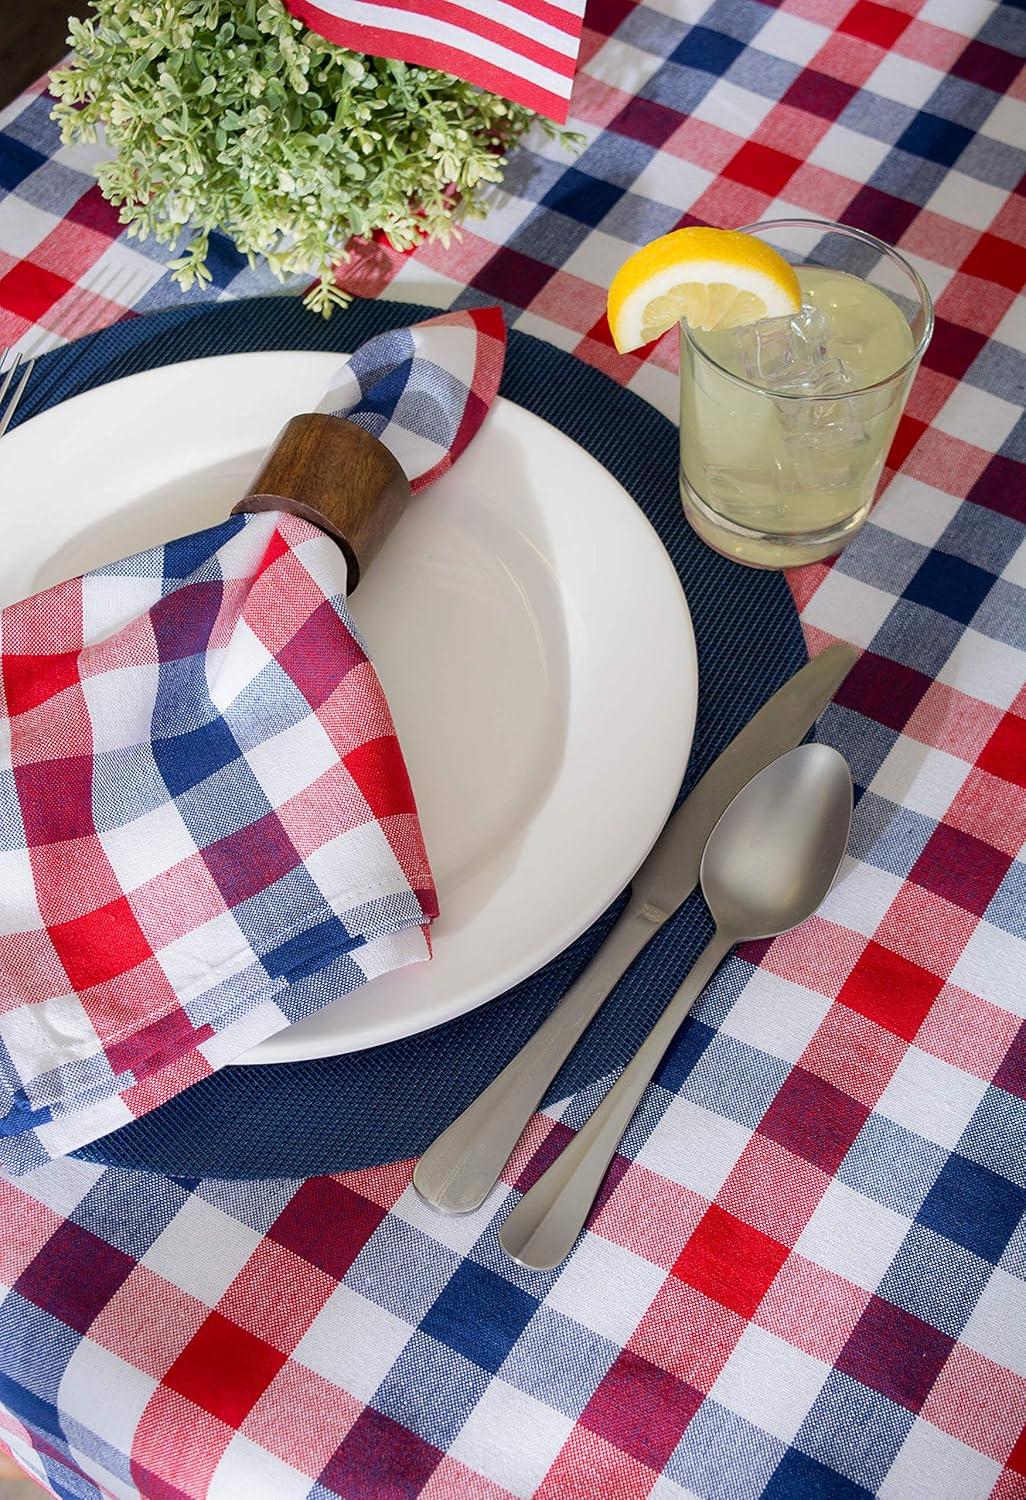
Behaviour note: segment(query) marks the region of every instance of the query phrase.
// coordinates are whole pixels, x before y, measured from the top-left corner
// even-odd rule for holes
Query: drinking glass
[[[687,519],[702,539],[724,555],[753,566],[782,569],[835,555],[859,531],[871,509],[880,475],[913,379],[932,332],[933,312],[929,291],[919,274],[898,252],[866,232],[821,220],[781,219],[748,226],[744,232],[763,238],[794,265],[803,287],[803,302],[813,305],[826,342],[818,349],[824,360],[798,379],[765,379],[761,356],[751,365],[752,332],[774,336],[783,324],[706,335],[680,323],[680,491]]]

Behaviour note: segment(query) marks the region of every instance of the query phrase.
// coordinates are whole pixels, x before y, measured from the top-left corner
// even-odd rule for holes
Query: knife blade
[[[666,825],[635,875],[628,905],[598,953],[544,1022],[497,1077],[423,1154],[412,1176],[416,1191],[430,1206],[444,1213],[466,1214],[479,1208],[498,1180],[534,1110],[606,997],[659,928],[696,888],[705,842],[726,806],[757,772],[800,742],[837,691],[859,655],[855,648],[839,642],[813,658],[766,701],[703,775]]]

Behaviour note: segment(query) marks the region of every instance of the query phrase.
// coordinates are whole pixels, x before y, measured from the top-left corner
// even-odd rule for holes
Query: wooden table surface
[[[0,107],[7,103],[25,87],[50,68],[66,53],[67,19],[69,15],[85,16],[89,9],[88,0],[30,0],[30,4],[15,4],[8,0],[0,0]]]

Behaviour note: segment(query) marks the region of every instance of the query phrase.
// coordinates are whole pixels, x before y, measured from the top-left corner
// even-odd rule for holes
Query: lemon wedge
[[[659,337],[682,317],[693,327],[705,331],[723,330],[798,311],[801,291],[793,268],[767,243],[743,232],[701,227],[686,227],[661,236],[633,254],[618,270],[608,292],[607,316],[615,346],[620,353],[632,351]]]

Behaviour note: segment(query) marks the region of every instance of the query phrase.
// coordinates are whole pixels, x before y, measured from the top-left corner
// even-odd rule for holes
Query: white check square
[[[971,1120],[988,1087],[985,1082],[914,1046],[910,1046],[898,1066],[876,1107],[877,1111],[900,1124],[910,1131],[949,1149],[953,1149]]]
[[[916,1419],[877,1493],[881,1500],[984,1500],[991,1495],[1003,1468],[997,1461],[971,1448],[924,1420]]]
[[[967,385],[959,385],[934,418],[933,425],[952,436],[992,452],[998,452],[1021,416],[1021,408],[992,394]]]
[[[76,1347],[60,1382],[60,1407],[62,1413],[97,1435],[118,1452],[131,1454],[136,1428],[145,1408],[158,1384],[157,1380],[138,1370],[87,1337],[83,1337]]]
[[[263,1235],[193,1194],[144,1254],[142,1261],[149,1269],[210,1307],[215,1305],[261,1243]]]
[[[802,613],[803,621],[864,648],[868,647],[894,606],[894,597],[862,581],[834,569],[824,579]]]
[[[573,1429],[574,1420],[497,1378],[492,1380],[449,1448],[449,1455],[517,1496],[533,1496]]]
[[[831,1006],[831,1000],[764,969],[756,969],[721,1024],[720,1031],[737,1039],[757,1050],[793,1064],[801,1056]]]
[[[248,750],[245,757],[266,795],[272,807],[278,807],[312,784],[326,771],[337,763],[338,755],[328,735],[317,716],[311,712],[283,731]]]
[[[720,78],[692,111],[693,117],[719,127],[726,128],[744,140],[749,138],[775,106],[774,101]]]
[[[1026,139],[1026,102],[1016,98],[1011,94],[1007,94],[998,101],[995,107],[979,129],[983,135],[1021,150]]]
[[[0,202],[0,251],[18,259],[26,258],[61,222],[58,218],[38,208],[12,192],[7,194]]]
[[[7,934],[39,931],[45,926],[39,910],[30,858],[26,848],[0,849],[0,889],[3,893],[3,899],[0,903],[0,934]]]
[[[972,37],[980,30],[997,7],[993,0],[975,0],[970,4],[965,0],[927,0],[918,13],[919,20],[963,36]]]
[[[313,1370],[365,1403],[369,1401],[406,1346],[414,1331],[411,1326],[344,1284],[340,1284],[327,1300],[295,1349],[291,1358]]]
[[[755,36],[754,43],[758,50],[779,58],[802,65],[807,65],[832,34],[828,28],[783,10],[774,10]]]
[[[954,221],[981,230],[987,230],[1007,200],[1006,191],[970,177],[954,169],[949,169],[926,205],[930,211]]]
[[[1006,710],[1016,701],[1022,689],[1026,655],[1015,646],[981,635],[971,627],[967,627],[937,677],[938,681],[961,692],[970,698],[976,698]]]
[[[244,1478],[247,1500],[307,1500],[312,1480],[241,1433],[236,1433],[226,1448],[206,1488],[204,1500],[239,1500],[241,1482]]]
[[[1026,1379],[1026,1338],[1024,1334],[1023,1303],[1023,1282],[1000,1267],[996,1267],[981,1294],[960,1337],[961,1341],[996,1363]]]
[[[889,486],[872,512],[871,524],[931,548],[946,529],[962,502],[957,498],[904,474],[899,474]]]
[[[675,1097],[637,1156],[637,1161],[648,1169],[709,1199],[713,1199],[750,1139],[752,1132],[732,1120],[681,1097]]]
[[[796,1348],[755,1324],[748,1324],[709,1393],[712,1398],[758,1427],[787,1443],[792,1441],[827,1380],[832,1366]]]
[[[825,920],[869,937],[875,934],[883,918],[905,885],[903,879],[868,863],[846,856],[836,880],[818,910],[818,915]]]
[[[170,801],[121,826],[103,830],[98,835],[121,889],[127,892],[135,890],[196,854],[196,845],[175,803]]]
[[[1026,942],[982,919],[974,929],[950,976],[952,983],[1018,1016],[1026,1018],[1026,985],[1022,982],[1026,969]]]
[[[867,1290],[875,1291],[901,1245],[910,1227],[909,1220],[836,1180],[832,1180],[795,1246],[802,1255]]]
[[[899,737],[874,776],[870,788],[876,795],[937,820],[942,819],[972,769],[965,761],[942,750],[933,749],[905,736]]]
[[[876,140],[838,124],[833,124],[817,143],[809,157],[811,163],[860,183],[866,181],[876,170],[892,149],[889,143]]]
[[[864,86],[869,92],[919,110],[925,105],[943,80],[944,75],[933,67],[896,52],[887,52]]]
[[[546,1304],[621,1347],[625,1344],[651,1305],[665,1279],[664,1270],[635,1255],[630,1251],[595,1234],[587,1234],[567,1263],[545,1299]]]

